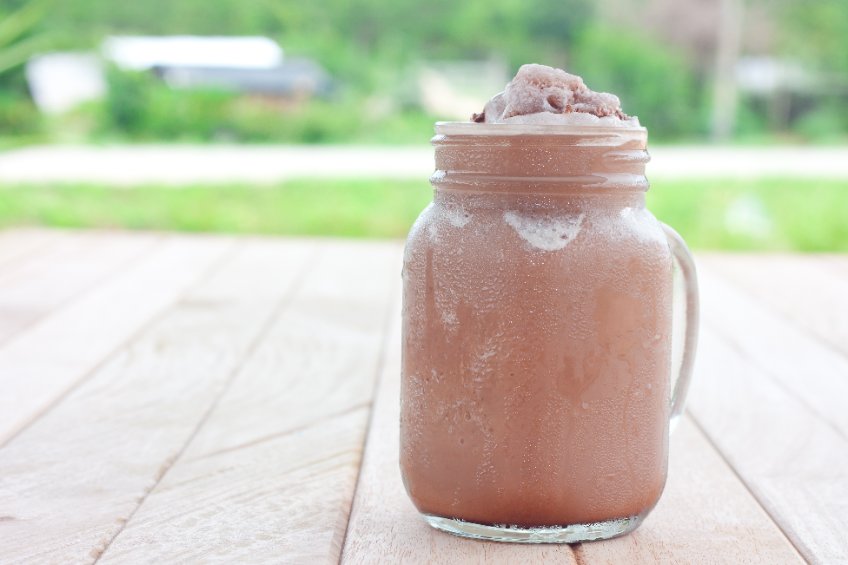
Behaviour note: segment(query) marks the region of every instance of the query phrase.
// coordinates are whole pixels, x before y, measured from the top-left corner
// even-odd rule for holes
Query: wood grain
[[[825,268],[841,277],[844,280],[848,280],[848,254],[841,254],[816,255],[817,262],[821,263]]]
[[[326,247],[298,293],[245,365],[189,447],[102,557],[105,564],[142,561],[193,563],[200,561],[267,563],[337,563],[349,512],[386,325],[387,312],[400,284],[400,247],[396,244],[336,244]]]
[[[20,228],[0,230],[0,274],[15,268],[20,260],[25,259],[34,254],[43,253],[53,243],[60,240],[64,234],[57,230],[44,230]]]
[[[94,562],[178,457],[270,319],[275,308],[295,281],[310,253],[309,246],[269,243],[247,246],[221,263],[208,281],[194,288],[161,319],[115,356],[59,404],[0,451],[0,505],[5,519],[0,522],[0,562],[24,561],[61,563]],[[194,255],[213,259],[222,248],[216,243],[196,245],[189,239],[174,258],[189,263]]]
[[[755,295],[744,292],[707,266],[702,266],[699,276],[705,289],[702,295],[702,317],[704,324],[722,336],[742,356],[754,364],[777,385],[783,388],[796,398],[798,403],[811,410],[839,432],[843,438],[848,438],[848,412],[845,408],[845,401],[848,397],[848,357],[812,336],[803,328],[761,303]]]
[[[112,352],[170,305],[205,273],[233,243],[229,239],[180,238],[164,240],[160,248],[100,287],[97,292],[86,296],[16,336],[0,350],[0,386],[4,392],[0,399],[0,445],[2,445],[46,410],[98,366]]]
[[[99,284],[124,269],[150,249],[161,236],[115,233],[82,232],[66,234],[54,244],[34,250],[18,261],[14,269],[0,270],[0,345],[15,333],[27,327],[62,305],[86,292],[96,292]]]
[[[836,429],[766,371],[749,355],[747,342],[719,335],[713,330],[702,335],[696,373],[690,397],[690,409],[697,421],[761,504],[806,560],[815,563],[848,563],[848,539],[843,533],[848,527],[848,443]],[[790,355],[785,343],[773,344],[773,354],[778,361]],[[811,373],[800,373],[797,378],[810,381]],[[712,287],[705,279],[704,292],[711,292]]]
[[[635,534],[613,540],[570,546],[524,546],[468,541],[429,529],[404,494],[398,470],[399,318],[399,248],[398,244],[225,238],[8,230],[0,232],[0,340],[5,327],[15,331],[0,348],[0,513],[0,563],[152,562],[551,563],[790,563],[848,564],[848,493],[848,361],[843,340],[847,260],[843,257],[709,257],[701,262],[704,325],[689,410],[672,439],[669,484],[657,508]]]
[[[753,300],[810,332],[824,342],[848,356],[848,276],[842,276],[831,268],[838,263],[837,258],[829,257],[786,255],[745,255],[709,255],[701,261],[713,270],[745,291]]]
[[[802,558],[744,485],[689,418],[684,418],[671,438],[668,482],[660,502],[641,527],[631,535],[601,542],[581,544],[576,550],[583,564],[649,563],[702,564],[772,564],[805,563]]]

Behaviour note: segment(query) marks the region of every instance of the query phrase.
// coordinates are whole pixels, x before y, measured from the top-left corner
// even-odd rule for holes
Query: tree
[[[782,8],[782,49],[787,56],[803,59],[820,70],[848,74],[848,15],[848,3],[844,0],[818,0],[812,1],[784,0]]]
[[[41,28],[41,24],[45,15],[48,11],[50,0],[37,0],[14,9],[4,10],[0,7],[0,78],[5,73],[22,65],[33,55],[49,47],[53,41],[50,33]]]

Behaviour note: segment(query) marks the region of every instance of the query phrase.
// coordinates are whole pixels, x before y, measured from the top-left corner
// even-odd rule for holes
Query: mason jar
[[[634,530],[658,502],[666,481],[670,424],[681,414],[691,372],[697,328],[697,290],[694,265],[682,239],[645,209],[647,134],[645,128],[454,123],[438,123],[432,142],[435,148],[434,199],[413,225],[406,244],[403,272],[403,322],[400,462],[404,484],[412,501],[431,526],[462,536],[515,542],[573,542],[611,537]],[[684,351],[672,391],[672,311],[675,268],[685,280]]]

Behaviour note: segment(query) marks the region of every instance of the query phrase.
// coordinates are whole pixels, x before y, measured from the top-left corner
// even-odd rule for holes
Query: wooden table
[[[270,562],[429,563],[744,563],[848,563],[848,257],[700,255],[699,265],[703,292],[702,339],[689,413],[672,438],[669,484],[659,506],[635,534],[614,540],[571,546],[522,546],[468,541],[430,530],[418,516],[403,492],[397,467],[400,267],[400,243],[15,230],[0,235],[0,563]]]

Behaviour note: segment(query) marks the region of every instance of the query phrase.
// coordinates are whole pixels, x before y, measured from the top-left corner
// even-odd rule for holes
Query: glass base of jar
[[[463,537],[490,541],[520,543],[571,543],[607,539],[629,533],[636,529],[642,522],[644,515],[621,518],[601,522],[560,526],[528,528],[505,525],[487,525],[431,515],[423,515],[428,524],[436,529]]]

